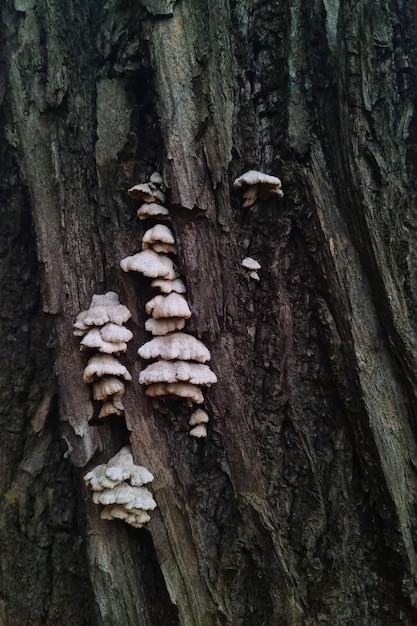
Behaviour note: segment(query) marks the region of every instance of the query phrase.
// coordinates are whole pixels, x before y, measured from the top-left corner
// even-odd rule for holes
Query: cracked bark
[[[0,257],[2,364],[0,552],[0,624],[5,625],[215,625],[415,624],[416,620],[416,282],[416,44],[417,10],[411,2],[303,2],[144,0],[140,4],[6,0],[1,9],[1,200]],[[205,394],[210,419],[209,438],[198,442],[187,436],[187,417],[179,404],[152,405],[135,382],[126,392],[126,422],[114,420],[99,428],[87,425],[92,413],[89,391],[82,382],[83,359],[71,331],[74,318],[95,293],[114,288],[133,314],[134,345],[125,360],[136,381],[140,366],[134,352],[146,340],[144,304],[151,294],[148,281],[120,272],[119,259],[138,250],[142,229],[125,189],[159,169],[167,182],[180,263],[193,313],[189,329],[209,347],[219,382]],[[136,458],[152,470],[157,507],[146,531],[102,521],[81,480],[86,468],[107,459],[130,439]],[[285,197],[244,210],[230,185],[234,178],[251,167],[282,177]],[[261,283],[250,282],[239,263],[248,254],[261,262]]]

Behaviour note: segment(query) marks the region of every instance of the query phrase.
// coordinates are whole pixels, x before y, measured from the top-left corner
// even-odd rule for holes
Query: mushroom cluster
[[[101,514],[101,518],[107,520],[120,519],[137,528],[143,527],[150,519],[149,511],[155,509],[157,505],[150,491],[144,485],[153,481],[154,477],[148,469],[134,464],[131,448],[127,445],[105,464],[98,465],[91,471],[84,476],[84,481],[93,491],[93,503],[104,505]]]
[[[93,295],[89,309],[80,313],[74,325],[74,335],[81,337],[80,350],[92,352],[85,369],[83,379],[85,383],[92,384],[93,399],[102,403],[98,418],[104,418],[112,414],[122,416],[124,409],[122,398],[126,389],[123,380],[130,381],[131,375],[123,364],[115,357],[126,350],[128,341],[132,340],[133,334],[124,325],[131,316],[129,309],[120,303],[117,293],[110,291],[103,295]]]
[[[187,319],[191,318],[191,311],[185,295],[186,288],[175,263],[177,251],[174,234],[167,223],[156,223],[144,232],[141,251],[122,260],[120,264],[123,271],[135,271],[153,279],[151,285],[160,292],[146,304],[146,311],[150,317],[145,324],[145,329],[153,335],[152,339],[139,348],[138,353],[141,358],[154,361],[140,372],[139,383],[146,386],[145,394],[151,397],[172,396],[185,399],[189,407],[205,402],[200,386],[209,386],[218,381],[216,376],[207,364],[211,357],[210,352],[201,341],[183,331]],[[142,203],[137,213],[140,220],[161,220],[166,222],[170,219],[162,184],[162,179],[158,173],[153,173],[149,182],[136,185],[128,191],[129,196]]]
[[[244,197],[243,208],[253,206],[258,199],[262,200],[266,200],[273,196],[281,198],[285,195],[284,194],[281,188],[281,182],[279,178],[254,170],[250,170],[234,180],[233,187],[236,189],[243,189],[243,199]]]
[[[243,259],[241,263],[242,267],[243,267],[249,271],[249,277],[253,279],[254,280],[259,281],[260,279],[258,272],[261,268],[261,265],[254,259],[250,257],[247,257]]]

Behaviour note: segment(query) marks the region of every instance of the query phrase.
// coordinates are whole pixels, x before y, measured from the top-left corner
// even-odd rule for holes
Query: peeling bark
[[[349,1],[303,2],[144,0],[140,4],[7,0],[1,8],[0,127],[1,134],[0,329],[2,340],[2,453],[0,463],[0,623],[5,626],[21,624],[120,624],[206,626],[353,624],[392,626],[416,623],[416,322],[416,167],[417,10],[412,3]],[[136,382],[142,365],[135,350],[146,341],[144,305],[152,293],[148,280],[119,271],[120,259],[139,250],[142,230],[126,188],[145,179],[158,168],[167,185],[180,266],[193,315],[187,328],[208,346],[219,382],[207,391],[205,405],[210,416],[208,439],[198,441],[187,435],[188,414],[180,402],[152,402]],[[133,341],[124,361],[134,377],[125,394],[126,420],[111,419],[101,427],[88,425],[95,409],[81,375],[86,362],[72,333],[72,322],[94,294],[113,289],[132,312]],[[109,458],[130,440],[136,458],[155,474],[153,488],[158,505],[145,531],[101,520],[81,477],[87,469]],[[244,210],[231,182],[252,167],[282,178],[285,195]],[[247,255],[262,263],[260,283],[250,280],[240,264]]]

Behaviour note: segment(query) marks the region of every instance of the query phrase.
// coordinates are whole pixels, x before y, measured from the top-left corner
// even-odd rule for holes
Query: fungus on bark
[[[204,397],[200,388],[196,385],[185,382],[177,382],[173,383],[154,383],[147,386],[145,390],[145,394],[150,397],[158,397],[170,395],[185,399],[188,406],[192,406],[194,404],[203,404],[204,400]]]
[[[197,409],[191,416],[189,420],[189,425],[195,427],[190,430],[189,435],[198,438],[207,437],[207,429],[206,425],[209,421],[209,417],[206,411],[202,409]]]
[[[146,304],[146,312],[153,315],[151,316],[155,319],[168,318],[183,318],[187,319],[191,317],[191,311],[186,299],[182,295],[172,291],[169,295],[157,295]]]
[[[142,183],[134,186],[127,191],[128,195],[135,200],[142,201],[146,203],[159,203],[164,204],[166,200],[165,194],[154,185],[151,185],[147,183]]]
[[[140,206],[137,212],[137,217],[141,220],[158,217],[160,219],[169,219],[169,210],[165,207],[153,202],[154,203],[146,203]]]
[[[262,200],[266,200],[275,195],[282,199],[284,194],[281,188],[281,182],[279,178],[265,174],[261,172],[253,170],[250,170],[234,180],[233,187],[236,189],[244,189],[243,198],[244,198],[243,207],[251,207],[258,199]]]
[[[250,257],[247,257],[242,260],[241,264],[245,269],[250,270],[249,273],[249,277],[257,281],[261,280],[260,279],[259,275],[256,271],[262,268],[258,261]]]
[[[194,437],[199,438],[207,437],[207,429],[205,424],[199,424],[192,429],[190,430],[189,435]]]
[[[93,295],[89,309],[79,314],[75,323],[75,334],[82,337],[80,349],[98,351],[89,358],[87,366],[84,371],[84,382],[93,383],[93,396],[96,401],[104,401],[98,415],[100,419],[112,414],[117,415],[122,415],[124,410],[122,399],[125,389],[124,383],[118,377],[131,380],[130,374],[124,365],[111,355],[126,351],[128,342],[134,335],[121,325],[131,317],[130,311],[125,306],[120,304],[118,294],[114,292],[108,292],[102,295]]]
[[[185,318],[179,318],[159,319],[157,320],[153,318],[146,320],[145,325],[145,330],[152,333],[152,335],[156,336],[160,336],[165,335],[170,332],[183,329],[185,325]]]
[[[145,359],[151,359],[160,358],[166,360],[172,360],[195,361],[203,363],[210,360],[211,356],[209,351],[201,341],[189,334],[180,332],[174,332],[161,337],[157,337],[141,346],[138,351],[139,356]]]
[[[153,278],[161,277],[172,280],[179,277],[173,262],[169,257],[163,254],[159,254],[151,249],[146,249],[132,256],[124,258],[120,263],[122,270],[126,272],[131,271],[135,271],[141,273],[145,276]]]
[[[105,505],[101,513],[101,518],[109,520],[116,519],[121,519],[133,526],[139,528],[148,522],[150,518],[148,511],[154,510],[157,505],[150,491],[144,485],[152,481],[154,477],[145,467],[135,465],[130,447],[123,448],[106,464],[98,465],[84,476],[84,481],[93,491],[93,501],[97,504]]]
[[[154,383],[165,382],[165,383],[186,382],[199,386],[203,385],[208,386],[217,382],[217,378],[213,371],[207,365],[186,361],[167,361],[161,360],[147,366],[139,375],[139,383],[147,385]]]
[[[103,376],[119,376],[130,382],[131,380],[131,376],[126,367],[123,365],[115,358],[110,355],[104,354],[97,354],[99,355],[94,355],[89,359],[86,369],[85,367],[83,378],[84,382],[89,383],[93,382],[94,380]]]

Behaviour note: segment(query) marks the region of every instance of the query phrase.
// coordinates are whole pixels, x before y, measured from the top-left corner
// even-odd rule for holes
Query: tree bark
[[[63,625],[260,626],[335,625],[392,626],[417,624],[416,565],[416,366],[417,258],[416,169],[417,9],[412,2],[325,0],[321,2],[242,0],[170,0],[114,1],[5,0],[1,8],[1,245],[0,256],[1,383],[0,625]],[[188,329],[209,347],[218,382],[204,394],[210,433],[205,441],[188,437],[188,411],[178,402],[152,403],[136,381],[142,364],[135,353],[146,340],[144,304],[153,294],[147,279],[120,272],[119,260],[139,250],[143,227],[135,218],[137,205],[126,196],[128,186],[146,180],[155,169],[164,173],[180,266],[192,312]],[[111,419],[100,427],[89,424],[95,409],[81,375],[86,363],[71,327],[78,313],[88,307],[92,294],[115,289],[132,313],[133,340],[124,361],[134,377],[125,394],[125,419]],[[136,459],[156,475],[152,486],[158,506],[145,531],[101,519],[81,476],[130,442]],[[231,181],[250,168],[281,177],[285,195],[245,209]],[[261,282],[250,281],[240,264],[247,255],[261,262]]]

